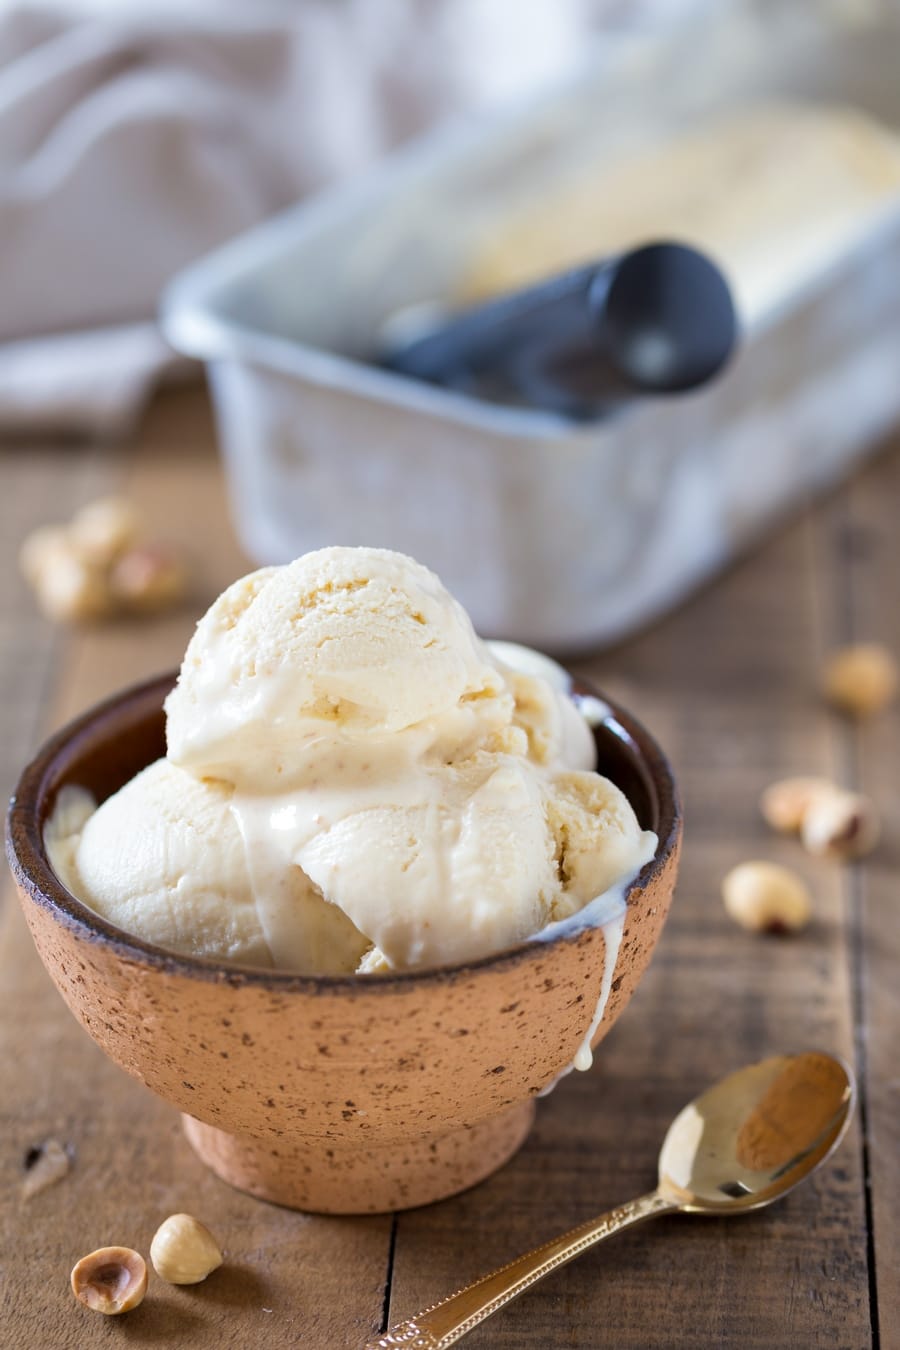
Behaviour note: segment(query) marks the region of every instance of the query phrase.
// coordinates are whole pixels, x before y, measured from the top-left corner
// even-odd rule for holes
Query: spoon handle
[[[595,1244],[625,1228],[655,1216],[675,1210],[679,1207],[656,1191],[620,1206],[593,1220],[572,1229],[475,1282],[427,1310],[391,1328],[379,1339],[369,1342],[367,1350],[444,1350],[556,1268],[570,1261]]]

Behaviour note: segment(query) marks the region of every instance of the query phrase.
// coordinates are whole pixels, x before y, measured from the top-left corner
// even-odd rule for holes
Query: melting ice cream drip
[[[615,919],[611,919],[602,925],[605,946],[604,969],[599,996],[594,1015],[583,1042],[573,1060],[573,1068],[579,1071],[587,1071],[593,1064],[592,1041],[605,1013],[611,991],[614,971],[624,931],[626,912],[624,907]]]
[[[537,1094],[542,1097],[548,1095],[562,1079],[573,1070],[586,1071],[593,1065],[591,1043],[605,1013],[611,992],[615,969],[622,940],[627,912],[627,893],[634,880],[634,876],[615,885],[575,914],[547,926],[528,940],[543,942],[574,934],[589,928],[600,928],[604,938],[604,964],[599,994],[593,1016],[581,1044],[572,1061]]]

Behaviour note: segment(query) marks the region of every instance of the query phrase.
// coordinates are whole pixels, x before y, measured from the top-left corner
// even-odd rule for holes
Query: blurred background
[[[171,357],[158,341],[152,322],[163,285],[185,264],[267,216],[333,183],[359,176],[402,142],[468,112],[501,107],[577,70],[610,33],[665,23],[703,6],[696,0],[633,4],[585,0],[479,3],[403,0],[296,0],[247,6],[235,3],[148,4],[123,0],[71,0],[57,5],[19,2],[0,5],[0,248],[5,286],[0,331],[3,347],[0,417],[5,428],[50,428],[113,435],[124,430]]]
[[[8,443],[54,438],[109,447],[133,437],[155,390],[209,377],[234,526],[252,562],[279,562],[331,542],[393,546],[432,565],[469,609],[479,630],[567,652],[612,643],[665,612],[812,492],[842,479],[900,415],[900,121],[898,9],[870,0],[795,3],[583,0],[476,3],[328,0],[264,5],[3,4],[0,13],[0,434]],[[103,610],[98,577],[46,569],[36,547],[23,564],[45,610],[58,619]]]

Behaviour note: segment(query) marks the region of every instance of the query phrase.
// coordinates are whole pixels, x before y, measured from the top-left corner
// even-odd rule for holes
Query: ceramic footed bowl
[[[183,1113],[186,1133],[197,1154],[222,1178],[242,1190],[289,1207],[329,1213],[364,1213],[402,1209],[448,1196],[483,1179],[510,1158],[530,1130],[536,1095],[570,1065],[588,1035],[596,1046],[630,1000],[659,936],[672,897],[680,839],[680,816],[670,768],[654,741],[634,719],[613,704],[595,731],[599,769],[624,789],[642,824],[659,835],[658,852],[629,889],[622,937],[596,925],[461,965],[392,975],[315,977],[229,966],[169,953],[120,931],[72,897],[49,867],[42,829],[62,785],[81,784],[101,801],[165,751],[163,703],[174,675],[122,692],[57,733],[24,772],[9,810],[7,846],[24,913],[41,959],[70,1009],[109,1057]]]

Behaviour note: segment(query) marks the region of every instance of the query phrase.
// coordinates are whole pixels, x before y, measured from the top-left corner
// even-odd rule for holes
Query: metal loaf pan
[[[238,530],[246,549],[261,562],[277,562],[326,544],[372,544],[403,550],[432,566],[468,609],[479,631],[560,651],[607,644],[662,613],[752,541],[793,504],[840,478],[900,413],[900,208],[883,211],[842,254],[752,320],[736,360],[718,384],[692,395],[633,405],[607,422],[577,426],[538,412],[502,407],[410,381],[365,364],[383,321],[403,305],[453,293],[478,242],[546,187],[562,162],[640,147],[679,126],[692,126],[755,98],[784,95],[855,105],[900,130],[900,18],[867,25],[820,21],[804,5],[733,10],[654,44],[623,40],[570,84],[511,116],[427,138],[354,186],[336,190],[270,221],[179,275],[163,300],[163,328],[176,349],[207,361]]]

